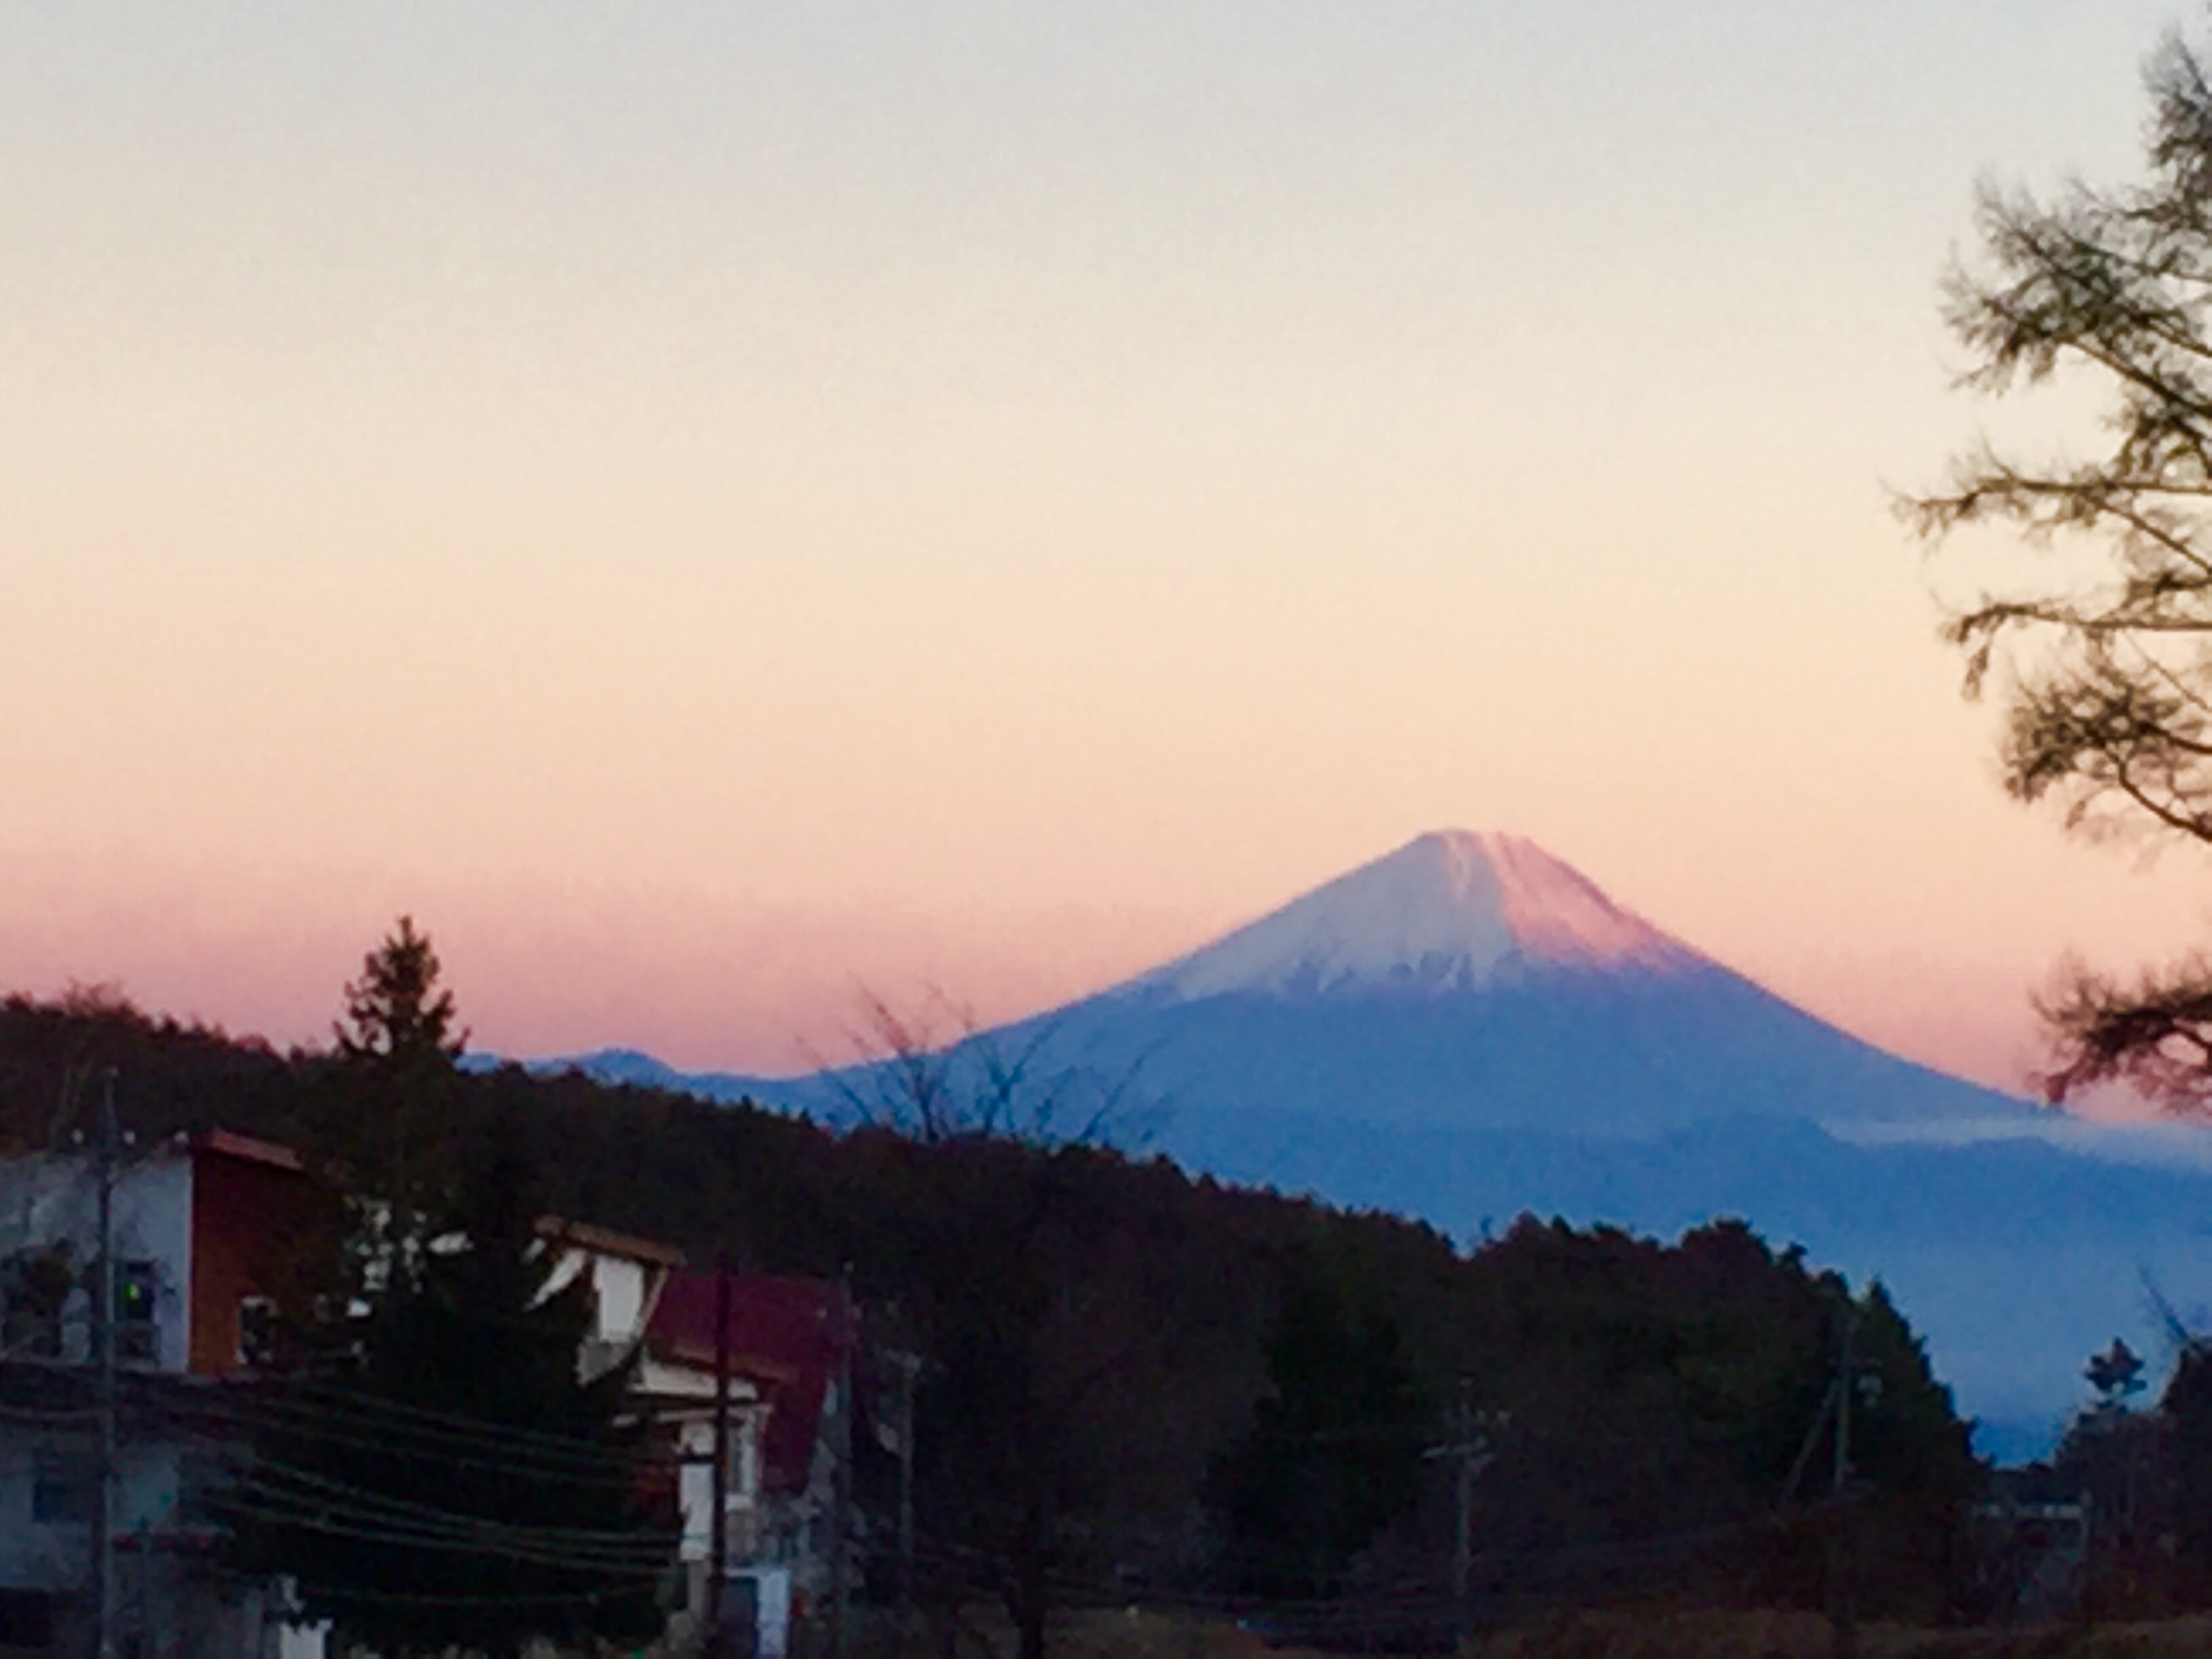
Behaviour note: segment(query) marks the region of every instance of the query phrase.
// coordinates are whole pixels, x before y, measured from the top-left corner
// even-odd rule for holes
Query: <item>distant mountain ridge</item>
[[[1422,836],[1184,956],[1064,1007],[969,1037],[947,1053],[956,1088],[989,1054],[1030,1055],[1036,1088],[1136,1103],[1142,1143],[1199,1172],[1420,1217],[1468,1241],[1526,1211],[1666,1234],[1719,1214],[1740,1214],[1778,1243],[1802,1243],[1818,1261],[1887,1279],[1995,1452],[2027,1455],[2048,1447],[2077,1395],[2082,1358],[2116,1334],[2154,1353],[2162,1337],[2142,1287],[2147,1274],[2185,1316],[2212,1322],[2212,1136],[2098,1131],[1879,1050],[1780,999],[1617,902],[1577,871],[1516,836],[1445,831]],[[884,1073],[860,1065],[799,1079],[678,1073],[632,1050],[565,1061],[594,1075],[849,1121],[853,1100],[877,1098]]]
[[[2033,1111],[2026,1103],[1892,1056],[1796,1008],[1620,905],[1581,873],[1522,837],[1455,830],[1426,834],[1193,952],[1098,994],[981,1038],[985,1044],[1042,1045],[1051,1062],[1115,1083],[1129,1079],[1175,1118],[1262,1110],[1325,1120],[1650,1138],[1711,1120],[1778,1116],[1839,1124],[2018,1119]]]
[[[1790,1005],[1617,903],[1579,872],[1518,836],[1449,830],[1425,834],[1189,953],[1089,997],[969,1039],[970,1047],[1035,1048],[1061,1078],[1082,1072],[1152,1097],[1171,1119],[1256,1109],[1325,1119],[1650,1137],[1717,1118],[1785,1116],[1844,1125],[2017,1121],[2033,1114],[2027,1103],[1887,1054]],[[617,1048],[565,1061],[605,1080],[645,1083],[839,1116],[863,1065],[799,1079],[673,1072],[649,1056]]]

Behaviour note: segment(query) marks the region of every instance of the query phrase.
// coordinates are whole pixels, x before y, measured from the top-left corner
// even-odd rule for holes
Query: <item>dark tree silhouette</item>
[[[1858,1376],[1881,1384],[1851,1414],[1852,1506],[1869,1516],[1859,1611],[1928,1615],[1952,1593],[1950,1545],[1975,1474],[1964,1430],[1902,1318],[1733,1224],[1698,1230],[1676,1244],[1522,1221],[1471,1254],[1420,1224],[1220,1183],[1099,1146],[1030,1143],[1006,1129],[1037,1121],[1033,1097],[983,1134],[956,1078],[937,1140],[869,1127],[840,1133],[795,1117],[507,1066],[489,1074],[450,1069],[437,1158],[465,1171],[500,1147],[538,1160],[546,1210],[672,1242],[700,1259],[731,1250],[767,1270],[833,1278],[848,1263],[864,1308],[897,1307],[896,1343],[924,1361],[915,1401],[916,1592],[945,1629],[994,1600],[1035,1649],[1060,1608],[1235,1591],[1240,1542],[1199,1525],[1205,1475],[1285,1389],[1290,1369],[1269,1363],[1302,1261],[1342,1288],[1351,1331],[1373,1314],[1396,1326],[1406,1369],[1425,1396],[1504,1414],[1474,1496],[1474,1592],[1510,1609],[1662,1593],[1686,1605],[1811,1594],[1832,1448],[1822,1408],[1848,1323]],[[118,1103],[141,1138],[212,1126],[292,1139],[364,1064],[327,1053],[289,1054],[129,1014],[0,999],[0,1124],[46,1132],[60,1077],[89,1053],[123,1060],[133,1085]],[[1367,1619],[1377,1591],[1443,1593],[1455,1535],[1452,1471],[1431,1461],[1417,1507],[1360,1550],[1325,1623],[1335,1639],[1384,1635]],[[862,1435],[858,1495],[876,1588],[895,1584],[896,1473]],[[863,1424],[887,1398],[865,1352],[855,1358]],[[1788,1526],[1774,1519],[1801,1453],[1808,1460]],[[1096,1097],[1082,1091],[1061,1121],[1082,1132]],[[357,1330],[315,1352],[350,1364]],[[348,1431],[347,1435],[374,1474],[377,1437]],[[489,1237],[460,1195],[452,1211],[471,1237]],[[477,1413],[457,1393],[425,1408]],[[1313,1400],[1294,1409],[1317,1422],[1335,1408]]]
[[[1127,1389],[1158,1382],[1163,1353],[1183,1328],[1170,1272],[1135,1247],[1126,1218],[1098,1212],[1097,1180],[1123,1094],[1084,1069],[1052,1064],[1048,1027],[1004,1043],[960,1019],[964,1036],[951,1043],[872,997],[866,1002],[872,1060],[836,1079],[845,1105],[895,1169],[909,1207],[898,1231],[908,1281],[902,1288],[927,1358],[917,1398],[921,1521],[935,1542],[963,1564],[948,1584],[952,1601],[976,1593],[999,1601],[1014,1627],[1020,1659],[1043,1659],[1049,1616],[1066,1598],[1066,1575],[1086,1568],[1083,1519],[1095,1519],[1162,1442],[1158,1436],[1118,1434]]]
[[[1310,1252],[1301,1252],[1290,1269],[1288,1289],[1265,1342],[1268,1395],[1258,1403],[1252,1428],[1217,1461],[1207,1494],[1231,1547],[1231,1575],[1244,1588],[1261,1594],[1315,1599],[1335,1593],[1358,1552],[1414,1504],[1420,1493],[1425,1450],[1439,1429],[1433,1406],[1413,1376],[1396,1321],[1386,1306],[1356,1295]]]
[[[463,1197],[470,1231],[412,1261],[397,1261],[347,1364],[273,1386],[258,1409],[254,1454],[218,1504],[235,1570],[291,1578],[307,1616],[332,1620],[344,1638],[397,1656],[462,1650],[511,1656],[535,1638],[561,1643],[655,1634],[660,1577],[674,1558],[674,1518],[647,1505],[638,1428],[626,1418],[627,1365],[582,1380],[578,1358],[592,1316],[584,1280],[556,1291],[532,1224],[538,1184],[518,1158],[500,1152],[469,1177]]]
[[[390,934],[364,958],[361,977],[345,986],[345,1019],[335,1025],[338,1065],[316,1150],[343,1171],[345,1183],[378,1200],[377,1243],[422,1239],[451,1224],[459,1161],[454,1120],[455,1063],[465,1047],[467,1032],[457,1029],[453,993],[439,984],[441,964],[429,937],[404,915]]]
[[[1146,1124],[1133,1107],[1139,1078],[1134,1068],[1109,1077],[1085,1064],[1066,1062],[1057,1051],[1058,1030],[1050,1020],[1038,1020],[1006,1034],[981,1030],[973,1013],[935,993],[922,1011],[903,1012],[872,991],[860,994],[862,1028],[854,1036],[860,1063],[824,1073],[843,1113],[857,1123],[885,1129],[923,1144],[1002,1140],[1038,1147],[1127,1146],[1141,1139]]]
[[[2100,1404],[2109,1407],[2120,1407],[2146,1386],[2142,1376],[2144,1363],[2120,1338],[2115,1337],[2109,1349],[2092,1356],[2084,1370],[2084,1376],[2099,1395]]]
[[[2198,58],[2177,33],[2168,35],[2148,63],[2148,175],[2141,183],[2100,188],[2076,180],[2051,199],[1986,183],[1978,197],[1979,262],[1956,264],[1947,280],[1945,319],[1972,357],[1964,384],[1995,396],[2058,382],[2094,385],[2106,396],[2108,441],[2086,456],[2032,463],[1981,441],[1956,459],[1947,489],[1899,503],[1931,543],[1971,526],[2009,528],[2037,552],[2014,580],[1954,610],[1946,635],[1965,653],[1969,696],[1995,684],[2005,712],[2002,757],[2007,787],[2021,800],[2063,802],[2069,826],[2097,836],[2125,830],[2212,843],[2212,91]],[[2212,1109],[2212,960],[2200,956],[2125,983],[2071,967],[2043,1006],[2057,1051],[2045,1083],[2053,1101],[2100,1080],[2126,1079],[2177,1110]]]
[[[2200,1593],[2204,1581],[2212,1578],[2212,1349],[2194,1341],[2184,1350],[2161,1398],[2160,1413],[2169,1426],[2173,1469],[2174,1529],[2180,1555],[2198,1576]]]
[[[361,979],[345,986],[346,1018],[334,1027],[340,1054],[349,1062],[395,1069],[450,1064],[465,1050],[467,1031],[454,1032],[456,1006],[452,991],[438,987],[441,964],[428,934],[417,933],[410,916],[401,915],[392,933],[364,958]]]

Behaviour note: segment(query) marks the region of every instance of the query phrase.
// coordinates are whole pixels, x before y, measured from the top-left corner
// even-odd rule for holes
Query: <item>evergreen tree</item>
[[[2115,1336],[2109,1348],[2091,1357],[2082,1373],[2099,1395],[2098,1410],[2109,1412],[2126,1409],[2129,1401],[2147,1386],[2142,1374],[2145,1367],[2142,1361],[2121,1338]]]
[[[532,1638],[647,1638],[659,1628],[658,1588],[674,1556],[674,1516],[648,1504],[639,1429],[623,1416],[629,1367],[582,1381],[578,1361],[591,1315],[585,1286],[550,1287],[550,1257],[533,1235],[531,1182],[511,1153],[495,1156],[466,1187],[467,1237],[446,1237],[412,1262],[398,1260],[346,1364],[333,1376],[295,1380],[263,1401],[253,1457],[222,1503],[232,1565],[249,1575],[284,1574],[296,1583],[303,1613],[390,1656],[463,1650],[509,1656]]]
[[[1210,1481],[1212,1506],[1227,1534],[1238,1581],[1258,1593],[1310,1597],[1330,1594],[1361,1549],[1418,1498],[1424,1448],[1435,1426],[1433,1409],[1413,1377],[1395,1320],[1382,1306],[1358,1300],[1309,1255],[1301,1255],[1291,1270],[1285,1299],[1265,1342],[1268,1394],[1256,1406],[1251,1429],[1218,1460]]]
[[[347,1019],[335,1027],[340,1051],[348,1060],[399,1069],[428,1061],[449,1064],[464,1050],[467,1032],[453,1033],[456,1008],[452,991],[438,988],[441,964],[428,935],[416,933],[410,916],[402,915],[393,932],[364,959],[362,979],[346,985]]]
[[[374,1201],[376,1247],[408,1248],[449,1224],[460,1150],[455,1146],[456,1064],[468,1034],[457,1027],[454,994],[439,984],[441,964],[430,939],[404,915],[379,946],[364,957],[361,977],[345,986],[345,1018],[335,1026],[338,1065],[318,1150],[342,1172],[342,1184]]]

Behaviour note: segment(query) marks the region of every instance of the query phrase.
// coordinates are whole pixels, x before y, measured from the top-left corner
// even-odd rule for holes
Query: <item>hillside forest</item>
[[[368,959],[330,1047],[291,1049],[143,1012],[108,992],[0,1000],[0,1141],[10,1156],[59,1146],[84,1127],[82,1079],[112,1068],[116,1109],[138,1146],[216,1127],[288,1144],[392,1216],[504,1237],[519,1204],[675,1245],[693,1262],[847,1283],[859,1314],[853,1361],[861,1413],[895,1388],[884,1356],[915,1354],[911,1554],[896,1560],[896,1462],[872,1435],[855,1437],[853,1536],[866,1602],[908,1593],[949,1632],[974,1607],[994,1607],[1032,1655],[1066,1609],[1139,1603],[1230,1613],[1316,1644],[1416,1641],[1462,1619],[1504,1622],[1543,1607],[1663,1598],[1671,1604],[1823,1607],[1926,1621],[1985,1614],[1996,1591],[1968,1533],[1986,1474],[1910,1324],[1877,1284],[1856,1288],[1726,1219],[1667,1243],[1524,1215],[1492,1237],[1457,1242],[1420,1223],[1214,1182],[1102,1132],[1066,1140],[943,1100],[930,1118],[847,1127],[564,1074],[461,1066],[459,1015],[425,939],[405,923]],[[512,1316],[440,1334],[451,1367],[490,1369]],[[302,1274],[341,1284],[345,1249],[302,1252]],[[298,1297],[327,1322],[349,1297]],[[327,1333],[300,1329],[297,1352],[331,1352]],[[533,1410],[524,1387],[494,1413]]]

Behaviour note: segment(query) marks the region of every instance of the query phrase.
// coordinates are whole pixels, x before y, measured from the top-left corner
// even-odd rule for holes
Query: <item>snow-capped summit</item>
[[[1589,880],[1528,840],[1511,835],[1451,830],[1429,833],[1320,887],[1206,947],[1149,973],[1128,987],[1186,1001],[1233,993],[1288,994],[1398,989],[1474,989],[1526,968],[1540,966],[1671,972],[1703,960],[1698,954],[1613,902]]]

